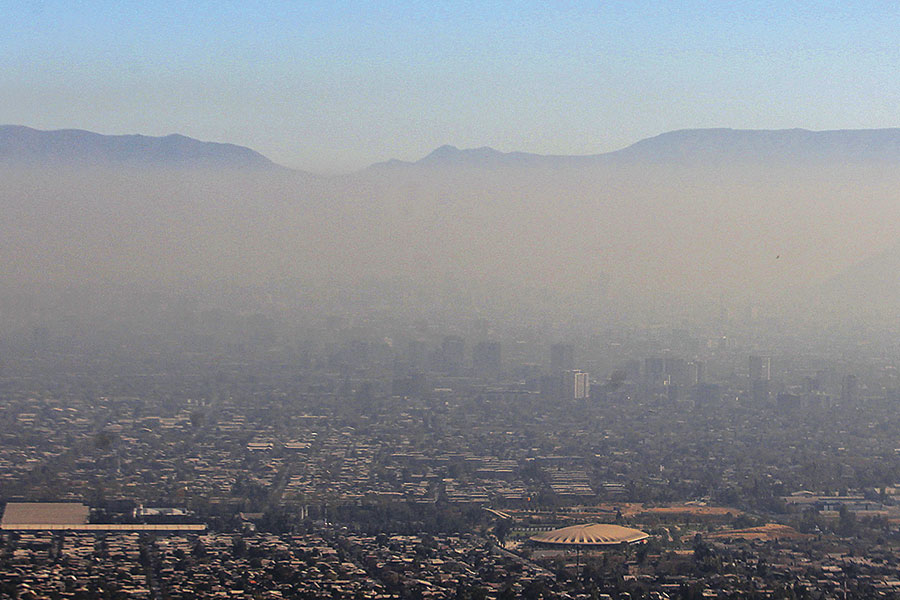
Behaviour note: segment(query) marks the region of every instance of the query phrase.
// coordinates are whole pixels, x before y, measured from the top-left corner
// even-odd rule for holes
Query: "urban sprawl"
[[[803,344],[784,331],[777,335],[691,333],[688,329],[638,328],[585,333],[576,328],[498,327],[479,317],[454,325],[418,321],[406,326],[332,316],[302,328],[281,328],[264,315],[239,316],[241,327],[215,327],[220,315],[200,314],[176,334],[120,336],[113,342],[77,342],[49,325],[0,340],[0,499],[7,504],[0,545],[0,598],[581,598],[900,598],[900,392],[896,346],[875,347],[845,339],[837,349],[826,339]],[[585,523],[617,524],[648,534],[638,543],[556,546],[532,540],[544,532]],[[45,520],[56,514],[33,503],[52,503],[79,516],[81,526],[21,525],[32,505]]]

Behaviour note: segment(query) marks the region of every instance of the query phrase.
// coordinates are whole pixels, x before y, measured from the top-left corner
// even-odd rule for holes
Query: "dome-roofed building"
[[[541,545],[563,547],[595,547],[614,546],[642,542],[650,536],[639,530],[612,524],[586,523],[563,528],[538,534],[530,538],[531,542]]]

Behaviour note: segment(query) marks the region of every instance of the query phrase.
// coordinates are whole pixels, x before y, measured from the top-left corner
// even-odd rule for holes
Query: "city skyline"
[[[0,598],[189,600],[195,598],[463,600],[694,600],[698,598],[834,599],[900,598],[900,129],[894,109],[900,99],[900,7],[882,3],[649,2],[402,0],[220,2],[0,0],[0,545]]]

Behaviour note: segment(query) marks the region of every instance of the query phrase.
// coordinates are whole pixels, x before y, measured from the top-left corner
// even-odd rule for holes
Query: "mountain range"
[[[589,156],[552,156],[444,146],[415,162],[391,161],[343,176],[317,177],[283,168],[251,149],[182,137],[110,136],[75,130],[44,132],[14,125],[0,128],[0,268],[3,282],[32,281],[271,281],[288,277],[353,287],[364,280],[399,278],[416,286],[444,289],[446,282],[478,282],[486,299],[506,294],[509,311],[537,296],[520,290],[550,290],[575,310],[594,310],[614,319],[636,310],[645,314],[707,314],[721,302],[803,313],[813,308],[832,315],[843,306],[873,306],[872,315],[900,314],[900,298],[883,283],[898,282],[891,260],[877,258],[900,240],[900,129],[824,131],[678,130],[641,141],[619,151]]]
[[[719,164],[738,161],[763,163],[777,161],[810,162],[825,161],[893,163],[900,160],[900,128],[860,130],[811,131],[802,129],[770,130],[745,130],[718,128],[677,130],[642,140],[620,150],[592,155],[546,155],[523,152],[502,152],[489,147],[462,149],[449,145],[441,146],[419,160],[411,162],[394,159],[372,165],[370,169],[422,167],[578,167],[628,163]],[[201,141],[177,134],[160,137],[137,135],[106,135],[75,129],[44,131],[16,125],[0,125],[0,160],[31,163],[54,162],[196,167],[243,168],[260,169],[280,167],[263,155],[249,148],[232,144]]]

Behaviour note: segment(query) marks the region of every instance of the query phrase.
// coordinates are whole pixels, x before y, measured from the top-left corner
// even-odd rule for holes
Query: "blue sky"
[[[285,165],[316,171],[347,171],[390,158],[416,159],[443,144],[548,153],[582,154],[613,150],[664,131],[693,127],[779,128],[801,127],[812,129],[891,127],[900,125],[900,4],[885,2],[497,2],[317,2],[160,2],[0,1],[0,121],[48,129],[74,127],[108,133],[181,134],[251,146]]]

